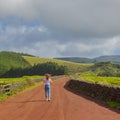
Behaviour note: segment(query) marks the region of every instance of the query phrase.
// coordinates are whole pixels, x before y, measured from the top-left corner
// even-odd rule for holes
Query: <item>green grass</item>
[[[26,68],[32,66],[24,59],[23,58],[20,54],[13,52],[0,52],[0,75],[1,75],[8,71],[9,69],[14,68]]]
[[[1,95],[0,96],[0,101],[3,100],[4,100],[9,97],[8,96],[7,94],[3,94]]]
[[[120,77],[102,77],[96,76],[98,75],[92,72],[85,72],[87,73],[83,73],[78,76],[78,79],[81,80],[93,83],[96,83],[104,85],[110,86],[114,87],[112,86],[119,87],[120,87]],[[112,108],[119,109],[120,111],[120,103],[118,103],[114,101],[104,101],[108,106]]]
[[[87,73],[83,73],[79,75],[77,79],[90,82],[95,83],[106,85],[113,86],[119,86],[120,88],[120,77],[100,77],[95,74],[96,73],[89,72],[85,72]]]
[[[43,58],[35,57],[27,56],[23,56],[23,58],[27,61],[33,66],[35,64],[39,64],[47,62],[54,62],[59,64],[60,65],[66,66],[68,68],[68,72],[71,73],[81,72],[82,71],[86,69],[92,65],[93,64],[83,64],[71,62],[60,60],[54,59],[50,58],[52,59],[48,58]]]
[[[22,90],[21,87],[13,91],[9,91],[11,92],[8,94],[7,93],[0,95],[0,101],[2,101],[8,98],[8,97],[18,93],[22,93],[33,89],[43,84],[43,82],[38,82],[40,83],[36,83],[30,86],[28,86],[24,87],[26,86],[22,87]]]
[[[24,80],[31,79],[40,78],[44,78],[44,76],[24,76],[20,78],[0,78],[0,84],[9,84],[19,82],[26,81]]]
[[[112,101],[108,101],[105,103],[108,103],[106,104],[112,108],[116,108],[120,110],[120,103],[119,103]]]
[[[10,84],[8,83],[12,84],[13,83],[26,81],[26,84],[23,84],[14,90],[10,91],[9,94],[5,93],[0,95],[0,100],[4,100],[8,98],[8,97],[18,93],[22,91],[23,92],[27,90],[31,90],[37,87],[37,86],[41,86],[40,85],[44,83],[42,82],[36,83],[31,80],[33,80],[37,78],[44,78],[44,76],[23,76],[25,77],[17,78],[0,78],[0,84]]]

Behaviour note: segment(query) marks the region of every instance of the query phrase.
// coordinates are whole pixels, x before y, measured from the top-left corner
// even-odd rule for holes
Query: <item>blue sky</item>
[[[0,51],[11,51],[22,52],[42,57],[63,57],[67,56],[90,57],[94,57],[103,55],[120,54],[120,13],[119,15],[120,7],[120,1],[118,0],[59,0],[1,0],[0,3]]]

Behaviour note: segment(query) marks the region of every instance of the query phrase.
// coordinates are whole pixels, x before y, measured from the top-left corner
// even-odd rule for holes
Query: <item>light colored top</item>
[[[51,79],[46,80],[48,79],[44,79],[44,85],[50,85]]]

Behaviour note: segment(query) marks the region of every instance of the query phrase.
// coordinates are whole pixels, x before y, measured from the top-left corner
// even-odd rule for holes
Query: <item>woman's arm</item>
[[[52,79],[50,79],[50,83],[53,83]]]

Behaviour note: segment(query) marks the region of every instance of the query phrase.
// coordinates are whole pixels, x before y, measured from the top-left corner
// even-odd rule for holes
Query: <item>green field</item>
[[[54,62],[59,64],[60,65],[66,66],[68,68],[68,72],[70,73],[74,73],[83,71],[92,65],[93,64],[83,64],[71,62],[60,60],[53,59],[51,58],[52,59],[48,58],[43,58],[35,57],[27,56],[23,56],[23,58],[27,61],[29,61],[27,62],[31,64],[32,65],[41,63],[39,64],[43,63],[48,62]]]
[[[19,69],[25,69],[30,68],[35,65],[38,64],[42,64],[48,62],[52,62],[56,63],[61,66],[66,66],[67,68],[67,73],[69,74],[74,73],[72,74],[77,73],[84,71],[86,71],[86,69],[87,69],[93,64],[83,64],[77,63],[61,60],[46,58],[42,58],[28,55],[24,54],[17,53],[13,52],[6,52],[2,51],[4,52],[0,52],[0,74],[1,78],[6,76],[7,71],[9,74],[10,69],[12,72],[12,70]]]
[[[30,67],[31,65],[24,59],[23,58],[20,54],[13,52],[0,52],[0,75],[4,74],[6,72],[12,68],[24,68],[22,69]]]
[[[13,83],[20,82],[30,79],[32,80],[38,78],[44,78],[44,76],[24,76],[20,78],[0,78],[0,84],[9,84]]]
[[[120,88],[120,77],[102,77],[98,76],[94,73],[90,72],[85,72],[87,73],[83,73],[79,75],[77,79],[90,82],[95,83],[106,85],[113,86],[119,86]]]

